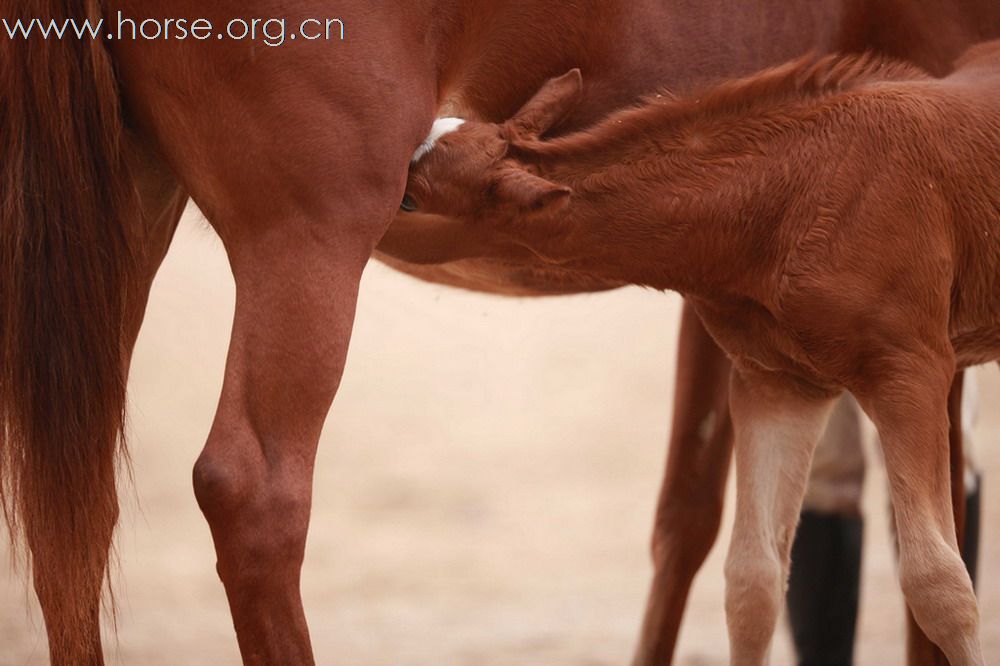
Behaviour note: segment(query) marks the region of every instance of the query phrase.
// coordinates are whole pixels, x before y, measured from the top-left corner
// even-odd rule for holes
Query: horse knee
[[[917,623],[929,639],[943,650],[950,664],[978,665],[983,663],[978,637],[979,617],[978,606],[968,574],[958,554],[941,542],[921,549],[919,555],[902,553],[900,564],[900,584],[907,603]]]
[[[750,563],[742,561],[738,564],[728,563],[725,569],[727,611],[743,612],[747,610],[766,615],[778,613],[784,586],[784,578],[780,564],[768,562],[758,562]]]
[[[239,505],[246,494],[250,484],[246,474],[238,465],[206,450],[198,457],[193,470],[193,483],[195,496],[201,510],[209,521],[214,520],[216,516]]]
[[[959,556],[943,545],[923,553],[919,558],[905,558],[900,565],[900,584],[905,599],[915,618],[930,638],[941,646],[941,641],[953,637],[974,635],[978,630],[978,607],[968,574]]]
[[[215,453],[208,446],[195,464],[193,476],[196,499],[211,528],[216,544],[219,574],[225,580],[237,576],[242,579],[268,575],[276,565],[300,564],[304,550],[310,503],[308,472],[290,474],[263,461],[253,462]]]
[[[728,558],[725,568],[726,590],[726,612],[731,640],[740,647],[739,653],[745,654],[757,652],[765,654],[770,644],[781,608],[785,584],[785,570],[776,558],[763,555],[753,558],[742,556]]]

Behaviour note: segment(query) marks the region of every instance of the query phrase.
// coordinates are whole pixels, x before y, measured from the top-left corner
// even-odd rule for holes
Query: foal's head
[[[575,69],[564,75],[548,81],[512,119],[500,124],[445,118],[436,121],[428,138],[418,149],[413,157],[401,211],[427,213],[459,220],[501,224],[506,221],[558,211],[568,202],[571,192],[569,188],[552,183],[534,174],[528,160],[522,159],[516,144],[538,139],[567,115],[578,103],[583,88],[580,71]]]

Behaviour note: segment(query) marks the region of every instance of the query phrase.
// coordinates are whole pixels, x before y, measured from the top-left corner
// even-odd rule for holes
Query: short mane
[[[916,66],[869,52],[861,54],[819,56],[812,54],[746,77],[729,80],[679,96],[667,91],[645,97],[638,105],[617,111],[587,130],[543,141],[529,140],[518,143],[526,149],[544,151],[547,146],[558,151],[588,143],[587,138],[604,141],[635,136],[636,129],[676,125],[688,120],[701,120],[750,114],[787,102],[813,100],[859,88],[875,82],[928,80],[931,76]]]
[[[873,82],[928,79],[929,75],[913,65],[870,53],[819,56],[812,54],[747,77],[726,81],[694,94],[672,99],[664,105],[661,98],[646,98],[638,110],[666,107],[671,114],[684,115],[691,114],[708,115],[736,111],[742,112],[785,101],[816,98],[851,90]]]

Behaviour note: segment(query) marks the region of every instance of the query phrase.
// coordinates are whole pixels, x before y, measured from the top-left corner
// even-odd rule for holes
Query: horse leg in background
[[[977,581],[979,549],[979,540],[981,524],[981,497],[982,475],[977,464],[975,452],[976,444],[974,433],[979,413],[979,390],[976,368],[970,368],[963,371],[964,378],[961,397],[961,442],[964,461],[966,499],[965,504],[964,536],[961,543],[963,559],[975,587]]]
[[[879,430],[889,480],[899,548],[899,579],[908,607],[920,628],[942,651],[952,666],[981,665],[984,661],[978,638],[979,614],[971,581],[960,556],[956,538],[956,518],[953,510],[952,483],[949,461],[949,394],[955,375],[953,358],[945,355],[928,359],[925,353],[908,356],[896,351],[889,366],[881,369],[878,380],[859,387],[854,393]],[[946,348],[924,344],[923,349]]]
[[[766,663],[782,604],[789,570],[790,552],[799,518],[814,448],[822,435],[835,401],[833,397],[781,375],[758,370],[733,368],[730,399],[735,435],[737,507],[732,538],[725,566],[726,584],[726,610],[731,649],[731,663],[735,666],[758,666]]]
[[[958,372],[955,376],[948,396],[950,488],[957,544],[964,546],[966,529],[965,472],[966,468],[964,450],[964,432],[962,414],[964,372]],[[948,666],[948,661],[943,653],[920,628],[911,610],[907,609],[907,663],[911,666]]]
[[[792,551],[787,597],[788,618],[799,664],[805,666],[824,664],[831,666],[847,666],[852,665],[859,597],[863,527],[861,504],[865,467],[859,406],[846,392],[837,403],[814,455],[801,516]]]
[[[658,503],[652,542],[654,575],[635,663],[639,665],[658,665],[671,663],[685,605],[692,581],[714,542],[718,532],[732,448],[732,430],[728,404],[728,386],[731,364],[709,335],[692,308],[685,305],[681,323],[671,436],[666,472]]]

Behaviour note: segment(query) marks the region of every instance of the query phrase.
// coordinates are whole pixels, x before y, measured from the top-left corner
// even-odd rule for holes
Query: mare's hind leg
[[[208,441],[193,470],[196,497],[211,529],[217,553],[217,570],[227,594],[244,663],[256,664],[312,664],[311,645],[298,587],[310,513],[314,457],[324,420],[340,381],[353,320],[358,283],[367,255],[368,243],[312,244],[305,227],[293,223],[278,236],[240,246],[238,254],[230,250],[237,287],[237,305],[222,396]]]
[[[834,402],[832,397],[786,377],[754,370],[733,369],[730,399],[734,424],[737,485],[737,509],[732,539],[725,567],[726,583],[726,608],[731,648],[731,663],[737,666],[755,666],[766,663],[772,638],[782,605],[789,571],[790,551],[802,504],[813,451],[822,434]]]
[[[672,427],[667,466],[657,508],[652,544],[654,577],[649,595],[640,643],[635,659],[636,666],[669,664],[672,659],[690,585],[717,537],[732,448],[732,429],[728,405],[730,362],[708,334],[692,308],[686,304],[681,325]]]
[[[948,395],[954,372],[954,361],[950,354],[929,352],[929,347],[919,354],[907,355],[896,350],[890,360],[882,363],[876,381],[856,392],[862,405],[874,422],[880,435],[890,482],[899,547],[899,573],[901,586],[909,608],[921,629],[943,652],[953,666],[978,665],[984,663],[978,640],[978,610],[970,579],[958,551],[949,464]]]
[[[243,659],[248,664],[312,664],[313,658],[299,585],[311,505],[313,466],[320,433],[343,372],[354,316],[359,280],[375,244],[399,205],[405,178],[405,167],[419,131],[402,139],[372,125],[369,132],[328,134],[324,140],[311,139],[327,164],[322,181],[314,181],[310,158],[291,171],[269,171],[253,174],[266,180],[260,187],[245,191],[247,205],[213,210],[210,219],[224,241],[236,284],[236,309],[222,394],[211,432],[193,471],[194,489],[213,536],[217,557],[217,570],[226,591]],[[373,113],[363,122],[382,123],[385,118]],[[266,146],[261,152],[280,152],[280,146]],[[227,181],[235,195],[241,181]],[[352,162],[338,160],[342,154],[352,155]]]
[[[213,426],[193,473],[195,496],[209,524],[243,659],[254,664],[306,664],[314,662],[298,585],[310,510],[314,458],[322,426],[342,376],[361,274],[371,252],[398,209],[410,156],[431,125],[436,91],[433,40],[400,38],[401,25],[386,6],[370,3],[355,13],[353,31],[366,37],[332,45],[300,40],[271,50],[236,41],[153,48],[120,41],[123,80],[137,92],[133,106],[155,130],[173,167],[223,241],[236,283],[236,307],[223,388]],[[238,3],[199,3],[197,10],[213,20],[227,20]],[[295,3],[301,16],[324,16],[321,2]]]

